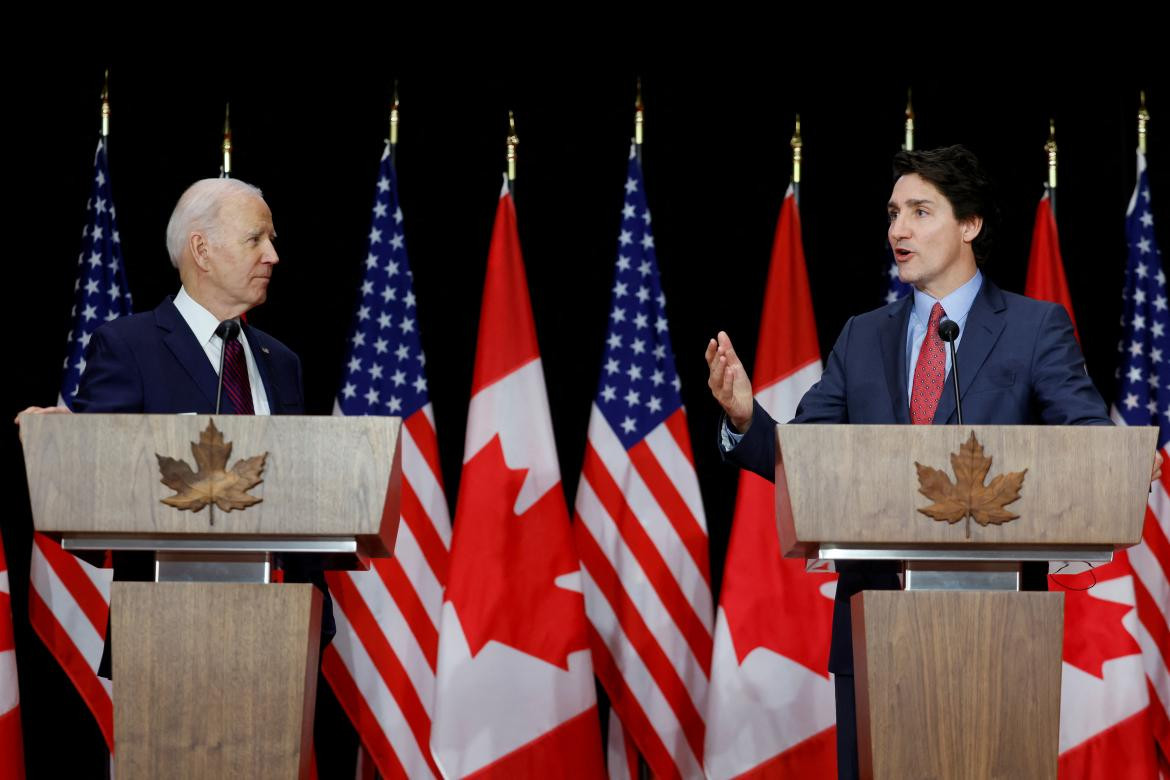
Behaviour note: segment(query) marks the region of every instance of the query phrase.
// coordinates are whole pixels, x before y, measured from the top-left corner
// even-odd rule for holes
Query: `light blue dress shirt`
[[[912,391],[914,371],[926,332],[931,310],[936,302],[941,304],[946,316],[944,318],[955,322],[959,327],[959,334],[955,341],[955,350],[959,347],[964,333],[967,319],[976,296],[981,288],[983,279],[982,273],[977,269],[975,275],[968,281],[942,299],[938,300],[915,288],[912,293],[914,300],[907,331],[906,353],[907,357],[907,390],[908,398]],[[950,347],[945,350],[946,362],[946,374],[949,378],[951,368]]]

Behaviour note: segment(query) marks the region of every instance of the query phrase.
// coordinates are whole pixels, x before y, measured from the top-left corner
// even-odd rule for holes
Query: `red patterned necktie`
[[[255,415],[252,399],[252,395],[243,345],[237,336],[224,341],[225,353],[223,363],[223,393],[231,409],[223,409],[223,413],[232,413],[244,415]],[[224,334],[220,333],[222,340]]]
[[[916,424],[932,424],[942,391],[945,378],[946,358],[944,343],[938,333],[938,326],[945,313],[940,303],[936,302],[933,306],[914,372],[910,407],[911,423]]]

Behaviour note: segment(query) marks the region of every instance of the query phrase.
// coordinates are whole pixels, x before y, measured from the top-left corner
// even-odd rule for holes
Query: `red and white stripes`
[[[374,561],[368,572],[331,572],[326,576],[334,599],[337,634],[323,657],[322,670],[383,777],[439,776],[429,748],[438,646],[438,623],[448,564],[451,524],[438,464],[438,447],[429,404],[404,421],[401,441],[403,474],[399,529],[393,557]]]
[[[1164,466],[1162,479],[1154,484],[1149,500],[1141,543],[1126,552],[1134,574],[1134,588],[1139,621],[1137,639],[1142,649],[1143,664],[1150,689],[1150,720],[1152,729],[1164,756],[1170,758],[1170,476]],[[1163,458],[1170,461],[1170,450],[1162,449]]]
[[[710,627],[712,611],[705,519],[682,408],[627,451],[596,405],[591,416],[585,457],[575,505],[576,544],[582,561],[586,610],[592,625],[595,667],[616,712],[656,776],[701,776],[704,720],[712,643]]]
[[[29,618],[33,628],[68,675],[93,714],[111,751],[114,745],[112,691],[111,681],[97,676],[96,671],[102,655],[108,618],[112,570],[95,567],[62,550],[58,544],[42,534],[35,534],[30,567],[31,586],[30,591]]]

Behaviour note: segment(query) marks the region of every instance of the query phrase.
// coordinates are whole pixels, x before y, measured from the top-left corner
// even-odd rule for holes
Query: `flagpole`
[[[506,154],[507,174],[509,185],[509,189],[514,196],[515,181],[517,177],[517,148],[519,144],[519,139],[516,130],[515,121],[513,112],[509,109],[509,133],[506,140]]]
[[[798,207],[800,200],[800,189],[803,143],[801,133],[801,122],[799,112],[795,117],[795,122],[794,133],[789,143],[792,150],[792,181],[794,196]]]
[[[1044,146],[1047,157],[1047,164],[1048,176],[1046,185],[1050,203],[1050,207],[1055,219],[1056,213],[1057,164],[1057,144],[1055,138],[1055,120],[1050,117],[1049,137]]]
[[[109,83],[109,67],[105,69],[103,88],[101,94],[101,135],[103,139],[108,139],[110,118]]]
[[[1144,156],[1147,152],[1147,124],[1151,118],[1146,106],[1145,92],[1141,89],[1140,94],[1140,105],[1138,113],[1138,152]]]
[[[903,150],[908,151],[914,151],[914,145],[915,116],[912,104],[912,89],[908,87],[907,94],[907,102],[905,112]]]
[[[233,146],[230,125],[230,101],[225,106],[225,113],[223,141],[221,146],[223,158],[221,170],[221,178],[231,178],[232,167],[231,160],[232,150]]]
[[[399,101],[398,80],[395,79],[392,101],[389,120],[390,124],[388,141],[389,145],[391,166],[396,165],[396,149],[398,141],[399,109]]]
[[[642,96],[642,88],[640,76],[636,80],[635,121],[634,143],[635,149],[635,154],[640,167],[642,164],[642,147],[644,136],[644,106]]]

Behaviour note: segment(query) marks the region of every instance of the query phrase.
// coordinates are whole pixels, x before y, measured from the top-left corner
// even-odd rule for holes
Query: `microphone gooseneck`
[[[960,331],[959,327],[954,321],[947,319],[941,321],[938,326],[938,334],[941,339],[949,344],[952,368],[951,373],[955,398],[957,421],[959,425],[963,424],[959,390],[960,386],[958,370],[957,355],[955,344]]]

